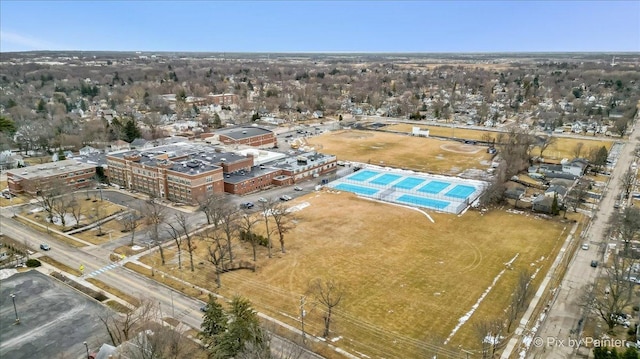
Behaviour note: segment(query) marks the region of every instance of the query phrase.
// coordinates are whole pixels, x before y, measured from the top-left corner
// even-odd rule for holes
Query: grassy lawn
[[[112,309],[120,313],[126,314],[127,313],[131,312],[130,308],[114,300],[109,300],[104,303]]]
[[[11,199],[7,199],[4,197],[0,196],[0,207],[4,207],[21,204],[28,203],[30,199],[28,196],[21,194],[14,197]],[[0,190],[1,190],[7,187],[5,182],[0,182],[3,185],[0,185]]]
[[[69,274],[75,275],[76,277],[80,277],[82,274],[79,269],[75,269],[57,261],[47,256],[42,256],[37,259],[43,262],[53,266],[58,269]]]
[[[450,137],[473,140],[486,140],[488,135],[490,139],[496,139],[500,132],[487,130],[487,131],[462,128],[456,128],[441,126],[417,126],[424,130],[428,129],[433,136]],[[415,125],[411,124],[395,124],[382,128],[386,130],[410,133]]]
[[[577,143],[583,143],[580,157],[586,157],[592,148],[598,148],[605,146],[609,151],[613,143],[612,139],[577,139],[573,138],[557,137],[556,143],[551,145],[542,154],[552,160],[560,160],[564,158],[575,158],[575,150]],[[487,130],[488,131],[461,128],[457,128],[434,126],[418,126],[422,129],[429,129],[431,135],[436,136],[453,137],[474,140],[486,140],[487,136],[492,139],[497,139],[499,132]],[[410,124],[397,124],[385,127],[385,129],[394,131],[410,133],[414,125]],[[539,148],[534,148],[531,154],[534,156],[539,156]]]
[[[47,235],[55,238],[65,243],[75,247],[81,247],[86,246],[82,243],[74,240],[66,236],[55,233],[52,231],[48,231],[46,227],[42,227],[34,224],[20,217],[16,217],[15,220],[24,224],[29,227],[42,233],[46,233]],[[38,213],[37,215],[28,218],[37,222],[46,223],[42,220],[36,220],[41,217]]]
[[[416,211],[361,199],[347,193],[320,192],[308,195],[293,202],[308,202],[309,206],[295,213],[297,225],[286,236],[287,253],[281,253],[276,239],[273,258],[268,260],[265,248],[260,248],[256,272],[245,270],[229,272],[222,275],[222,287],[218,292],[228,298],[238,293],[250,299],[258,310],[297,327],[300,297],[307,293],[307,312],[305,327],[310,334],[321,335],[322,309],[307,292],[309,282],[315,278],[334,279],[345,288],[344,300],[335,311],[331,337],[344,337],[334,344],[353,352],[357,351],[375,357],[422,357],[425,353],[424,343],[443,343],[463,315],[469,311],[500,272],[505,271],[469,320],[452,338],[448,348],[454,350],[460,345],[468,349],[477,349],[479,344],[472,324],[480,318],[493,318],[503,315],[521,268],[537,273],[533,284],[539,285],[563,242],[570,225],[543,219],[527,214],[518,215],[496,210],[488,213],[468,212],[460,217],[433,212],[434,223]],[[187,271],[188,253],[182,253],[184,270],[176,270],[176,251],[167,251],[167,265],[160,267],[157,253],[143,259],[157,269],[214,291],[214,269],[206,260],[206,243],[199,243],[194,255],[196,272]],[[250,249],[246,244],[237,244],[234,249],[237,260],[251,260]],[[517,255],[510,270],[504,265]],[[255,226],[258,233],[262,227],[261,223]],[[155,279],[162,282],[157,272]]]
[[[80,223],[81,226],[87,225],[94,222],[99,218],[104,218],[114,214],[126,210],[123,207],[107,201],[87,200],[79,191],[76,195],[77,203],[80,207],[81,218]],[[78,238],[94,244],[101,244],[106,242],[110,239],[108,234],[100,237],[96,236],[97,229],[73,234]],[[111,221],[102,225],[102,231],[106,233],[110,231],[117,234],[116,238],[120,238],[122,225],[115,221]],[[46,219],[47,215],[45,211],[41,211],[34,213],[23,213],[24,216],[36,222],[46,226],[47,222]],[[70,227],[65,228],[53,224],[49,224],[50,227],[62,231],[66,229],[70,229]],[[69,212],[68,219],[72,219]]]
[[[445,141],[429,138],[422,138],[390,133],[368,131],[347,130],[328,133],[309,139],[309,145],[321,147],[323,152],[336,155],[340,160],[345,160],[397,167],[432,173],[453,174],[458,174],[467,169],[473,168],[486,169],[489,164],[490,155],[486,153],[486,148],[481,146],[464,145],[454,141]]]
[[[137,307],[140,305],[140,301],[136,298],[129,295],[123,292],[116,288],[112,287],[105,283],[97,279],[93,278],[88,278],[86,281],[92,284],[106,292],[108,292],[117,297],[129,303],[135,307]]]
[[[614,142],[610,140],[594,139],[582,139],[558,137],[555,143],[551,144],[543,153],[544,157],[554,160],[561,160],[565,158],[570,159],[575,158],[575,150],[579,142],[582,143],[582,148],[580,152],[580,157],[588,157],[588,156],[592,148],[600,148],[604,145],[609,151]],[[530,154],[534,156],[539,156],[539,148],[535,147]]]

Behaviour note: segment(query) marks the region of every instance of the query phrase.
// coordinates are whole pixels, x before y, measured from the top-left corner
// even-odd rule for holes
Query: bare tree
[[[505,164],[506,178],[509,178],[529,166],[530,150],[534,142],[534,137],[517,127],[511,127],[508,132],[501,132],[497,137],[497,143],[501,150],[500,154]]]
[[[539,142],[538,146],[540,150],[540,158],[543,158],[543,154],[546,149],[557,142],[557,137],[549,136],[543,136],[541,141]]]
[[[240,232],[244,232],[246,241],[247,239],[252,246],[253,262],[257,261],[257,255],[258,237],[253,232],[253,226],[260,220],[256,217],[245,213],[240,217],[239,224]]]
[[[195,271],[193,259],[193,253],[196,248],[195,243],[187,217],[183,213],[175,214],[175,221],[178,228],[178,232],[183,236],[186,241],[187,246],[187,250],[189,254],[190,264],[190,269],[193,273]],[[174,228],[170,223],[169,225]]]
[[[630,260],[615,254],[612,257],[611,264],[606,270],[603,278],[590,285],[586,286],[581,301],[588,311],[594,311],[605,323],[611,332],[617,324],[618,326],[620,320],[619,316],[627,306],[631,304],[633,300],[633,291],[635,284],[629,280],[632,264]]]
[[[221,234],[216,229],[207,229],[203,234],[203,238],[208,244],[208,261],[214,265],[215,271],[215,279],[217,287],[221,288],[221,275],[224,271],[224,264],[228,257],[228,248],[225,244]]]
[[[123,314],[108,314],[98,318],[105,327],[113,345],[118,346],[125,343],[130,344],[121,346],[122,353],[130,358],[143,359],[195,357],[201,350],[196,344],[181,334],[182,329],[165,326],[157,322],[157,317],[161,314],[153,301],[149,299],[142,299],[139,308]]]
[[[35,198],[43,209],[47,212],[49,222],[53,222],[55,217],[59,218],[63,227],[66,225],[65,217],[70,207],[69,204],[70,200],[67,195],[72,191],[62,179],[56,178],[44,181],[29,181],[25,186],[25,188],[28,193],[35,193]]]
[[[273,247],[272,243],[271,236],[273,229],[269,225],[269,219],[273,210],[275,203],[274,199],[268,199],[264,202],[260,202],[260,207],[262,212],[263,220],[265,225],[267,240],[268,257],[272,259],[272,247]]]
[[[567,196],[566,201],[572,207],[574,212],[577,212],[577,209],[587,196],[590,186],[589,182],[585,180],[581,179],[572,187]]]
[[[310,282],[308,292],[312,294],[319,304],[322,305],[325,310],[325,314],[323,318],[324,322],[324,326],[323,337],[328,337],[330,332],[330,327],[334,308],[338,306],[342,300],[344,295],[344,289],[336,282],[332,279],[326,280],[316,279]]]
[[[290,212],[288,207],[281,203],[274,203],[271,212],[271,216],[275,222],[276,230],[278,234],[282,253],[285,253],[284,234],[293,228],[293,224],[291,220],[292,213]]]
[[[225,234],[227,247],[228,258],[230,263],[234,262],[233,261],[232,242],[234,235],[237,231],[238,227],[238,221],[240,213],[238,208],[229,202],[225,202],[222,206],[219,207],[220,227]]]
[[[533,289],[530,284],[531,282],[531,273],[526,269],[524,269],[519,272],[518,281],[511,298],[511,303],[507,311],[507,324],[506,331],[509,333],[513,324],[526,309]]]
[[[615,226],[617,229],[624,244],[624,252],[626,256],[628,254],[631,246],[631,242],[633,241],[635,236],[640,232],[640,208],[634,207],[626,207],[622,215],[613,217],[616,225]]]
[[[181,271],[182,268],[181,263],[181,251],[182,239],[183,237],[179,227],[175,226],[170,223],[168,223],[169,229],[167,229],[167,231],[174,240],[175,244],[176,242],[178,261],[178,267]]]
[[[76,197],[74,192],[74,194],[71,194],[71,200],[68,202],[69,208],[68,210],[74,219],[76,223],[74,227],[79,228],[83,216],[82,207],[78,202]]]
[[[481,345],[481,354],[483,359],[493,358],[498,350],[503,339],[504,329],[502,321],[497,319],[492,320],[482,320],[473,324],[476,331],[477,337]]]
[[[212,195],[206,195],[202,197],[198,198],[198,202],[200,210],[205,214],[208,224],[214,224],[215,226],[219,225],[220,217],[219,219],[220,212],[219,207],[225,202],[223,195],[214,194]]]
[[[124,214],[121,223],[123,227],[123,232],[131,232],[131,238],[130,245],[133,246],[134,244],[134,239],[137,228],[141,225],[140,218],[137,213],[135,209],[130,212],[131,213]]]
[[[137,309],[129,311],[123,314],[120,314],[112,312],[99,317],[99,320],[104,324],[113,345],[117,346],[132,339],[140,325],[153,318],[156,312],[156,309],[153,301],[143,297],[140,301],[140,305]]]
[[[165,208],[159,204],[153,198],[145,202],[142,212],[148,224],[152,226],[152,238],[154,242],[158,247],[161,258],[162,265],[165,265],[165,258],[162,246],[161,245],[159,237],[160,232],[159,231],[160,227],[165,221],[166,217]]]
[[[628,198],[631,191],[635,182],[635,173],[630,167],[623,175],[620,179],[620,184],[622,185],[625,196],[625,198]]]
[[[573,154],[575,158],[580,158],[584,144],[583,142],[577,142],[573,149]]]

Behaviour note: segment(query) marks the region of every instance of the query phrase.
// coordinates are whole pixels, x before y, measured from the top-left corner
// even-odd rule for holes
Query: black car
[[[598,261],[594,260],[592,260],[590,266],[594,268],[596,268],[598,265]]]

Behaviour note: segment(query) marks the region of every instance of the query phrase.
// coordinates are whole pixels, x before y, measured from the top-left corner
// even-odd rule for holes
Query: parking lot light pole
[[[89,351],[87,342],[86,341],[84,342],[83,343],[86,349],[87,359],[90,359]]]
[[[15,294],[11,293],[10,296],[12,299],[15,315],[15,323],[13,324],[20,324],[20,320],[19,319],[15,302]]]

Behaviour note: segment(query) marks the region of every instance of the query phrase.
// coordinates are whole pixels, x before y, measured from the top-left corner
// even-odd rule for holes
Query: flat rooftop
[[[53,176],[82,170],[95,169],[96,164],[89,164],[80,162],[74,159],[66,160],[42,164],[11,170],[7,171],[8,175],[12,175],[26,179],[34,179],[36,178]]]
[[[255,166],[249,171],[237,171],[239,172],[225,174],[224,179],[225,183],[235,184],[244,182],[251,179],[260,177],[270,173],[277,172],[280,170],[272,167]]]
[[[299,169],[303,169],[310,166],[314,166],[330,160],[336,157],[333,155],[325,154],[314,152],[300,152],[302,153],[297,153],[283,159],[277,161],[270,164],[274,167],[289,170],[295,171]]]
[[[214,133],[218,135],[223,135],[237,140],[268,134],[273,132],[269,130],[261,127],[245,126],[247,127],[238,127],[216,130]]]

